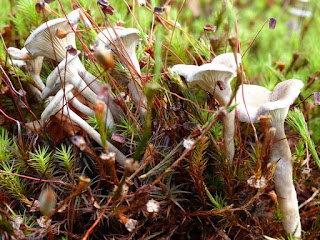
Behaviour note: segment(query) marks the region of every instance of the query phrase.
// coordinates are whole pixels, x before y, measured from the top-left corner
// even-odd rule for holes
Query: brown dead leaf
[[[46,130],[50,137],[55,143],[59,143],[61,141],[66,137],[73,136],[77,133],[82,130],[78,125],[66,117],[60,114],[56,114],[50,118],[50,120],[46,126]]]

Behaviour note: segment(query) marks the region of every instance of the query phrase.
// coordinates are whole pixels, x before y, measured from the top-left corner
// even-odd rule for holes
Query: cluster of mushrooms
[[[13,66],[26,67],[32,76],[37,87],[31,86],[36,97],[40,100],[46,100],[47,105],[41,116],[41,120],[44,122],[48,120],[50,116],[60,113],[66,116],[81,127],[92,138],[102,146],[101,138],[99,133],[91,127],[88,123],[69,108],[69,103],[76,109],[90,117],[94,116],[94,110],[85,105],[78,100],[71,91],[74,89],[86,99],[89,103],[94,104],[98,99],[97,95],[101,88],[101,85],[97,78],[91,74],[86,70],[78,56],[80,51],[76,50],[75,35],[75,30],[80,20],[86,28],[91,28],[91,23],[81,9],[74,10],[64,18],[59,18],[47,21],[40,26],[30,35],[26,41],[23,49],[18,49],[12,47],[8,48],[8,53],[14,58],[18,60],[12,60]],[[128,67],[133,78],[129,81],[129,90],[132,98],[136,104],[142,119],[145,115],[146,110],[146,98],[143,93],[140,78],[140,67],[135,52],[135,47],[141,40],[138,34],[139,30],[132,28],[114,27],[116,28],[108,28],[102,31],[97,35],[95,52],[99,55],[112,54],[117,55]],[[121,107],[114,102],[114,97],[111,92],[107,92],[103,99],[106,103],[105,112],[105,121],[107,126],[112,128],[115,120],[119,122],[121,114],[123,114]],[[47,78],[45,85],[40,77],[41,70],[44,57],[57,61],[59,64],[50,74]],[[107,143],[108,151],[116,153],[115,159],[122,165],[126,164],[125,163],[127,157],[109,142]]]
[[[212,94],[222,107],[237,103],[236,109],[226,115],[223,119],[223,131],[225,151],[230,164],[232,165],[235,151],[234,143],[235,125],[235,115],[240,122],[253,123],[258,122],[259,116],[268,115],[272,116],[270,126],[275,130],[274,141],[271,152],[270,163],[276,163],[276,168],[274,174],[274,179],[278,200],[280,210],[283,215],[282,223],[286,232],[291,234],[296,238],[301,238],[301,228],[297,197],[292,178],[293,170],[293,165],[291,153],[289,145],[285,135],[284,124],[290,105],[294,103],[304,85],[301,80],[292,79],[281,82],[276,86],[272,92],[262,86],[243,84],[237,91],[236,96],[232,99],[233,93],[230,83],[233,78],[237,75],[237,69],[241,61],[241,55],[237,53],[225,53],[215,57],[212,62],[198,66],[181,64],[173,66],[172,70],[185,78],[187,82],[195,84]]]
[[[260,115],[271,115],[271,127],[276,129],[270,162],[276,163],[274,178],[280,210],[283,215],[283,225],[286,232],[298,238],[302,236],[297,197],[292,178],[292,159],[290,149],[284,131],[284,122],[290,106],[298,96],[303,85],[302,81],[293,79],[279,83],[272,92],[261,86],[244,84],[238,90],[234,99],[231,81],[237,74],[237,70],[241,62],[241,54],[227,53],[215,57],[212,62],[198,66],[181,64],[173,66],[172,70],[185,78],[187,82],[194,83],[212,94],[222,107],[237,103],[236,109],[226,115],[223,119],[223,133],[226,156],[232,165],[235,152],[234,142],[235,128],[235,115],[239,121],[256,123]],[[13,60],[13,65],[27,68],[38,87],[33,87],[34,92],[38,98],[47,101],[47,105],[41,116],[41,120],[46,121],[54,114],[60,113],[66,116],[79,125],[93,139],[102,146],[100,134],[95,130],[83,119],[69,108],[70,104],[76,109],[89,116],[94,116],[94,110],[80,102],[72,92],[73,88],[88,101],[93,104],[97,101],[97,95],[101,86],[97,78],[86,71],[78,56],[80,52],[70,54],[70,46],[76,50],[75,37],[75,30],[80,20],[86,28],[91,28],[91,24],[81,9],[76,9],[64,18],[59,18],[45,22],[32,33],[26,41],[23,49],[8,48],[9,55],[18,60]],[[140,39],[137,29],[131,28],[115,27],[105,29],[98,34],[96,40],[95,53],[102,55],[110,52],[118,57],[128,68],[132,77],[128,86],[131,97],[135,103],[141,117],[146,115],[146,98],[142,91],[140,66],[134,50]],[[108,126],[112,127],[116,118],[120,115],[121,109],[113,100],[114,95],[110,91],[104,99],[106,103],[105,114],[105,121]],[[40,77],[40,73],[44,57],[57,61],[58,65],[51,73],[44,84]],[[108,151],[115,153],[117,162],[123,166],[126,161],[126,156],[110,143],[107,142]],[[57,35],[61,31],[67,34],[63,37]]]

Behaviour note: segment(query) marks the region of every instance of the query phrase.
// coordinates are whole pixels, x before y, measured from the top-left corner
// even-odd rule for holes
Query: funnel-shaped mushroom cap
[[[269,101],[269,97],[271,93],[269,90],[263,87],[256,85],[249,85],[245,84],[241,86],[240,86],[237,92],[236,97],[236,102],[240,104],[236,107],[239,121],[244,122],[250,122],[250,118],[251,119],[253,123],[258,121],[260,107],[264,104]]]
[[[217,98],[223,105],[227,104],[230,99],[231,89],[230,83],[232,78],[236,76],[236,72],[230,68],[224,65],[220,64],[216,64],[208,63],[209,64],[204,64],[200,66],[189,65],[185,65],[181,64],[173,66],[172,70],[176,72],[180,75],[185,77],[187,81],[198,85],[205,90],[208,91],[212,94],[214,94]],[[219,85],[218,81],[222,82],[223,86]]]
[[[295,100],[298,96],[302,87],[304,86],[303,82],[299,80],[291,79],[280,83],[276,86],[272,92],[262,87],[253,85],[244,85],[240,87],[237,93],[236,99],[240,103],[237,109],[239,121],[249,122],[249,115],[253,122],[257,122],[260,115],[268,114],[272,115],[272,121],[275,122],[284,121],[287,115],[289,107]],[[247,106],[248,114],[246,110],[245,105]],[[246,100],[244,105],[243,98]]]
[[[65,58],[66,54],[66,47],[70,45],[76,48],[75,39],[75,35],[67,19],[65,18],[58,18],[44,23],[37,28],[28,38],[25,43],[25,47],[29,53],[33,56],[44,56],[58,61],[59,62]],[[75,27],[78,22],[80,18],[76,18],[79,13],[79,9],[78,9],[71,12],[67,17],[72,25]],[[70,32],[66,37],[61,39],[56,36],[57,29],[62,29]]]
[[[96,48],[101,48],[103,51],[105,48],[110,49],[115,53],[118,54],[118,48],[124,56],[128,61],[132,63],[136,70],[140,75],[140,70],[139,63],[136,56],[135,49],[137,45],[141,40],[138,34],[139,32],[137,29],[133,28],[114,27],[114,31],[112,28],[108,28],[99,33],[96,39]],[[119,43],[119,40],[121,40],[122,44]]]
[[[225,54],[221,54],[215,57],[211,63],[216,64],[222,64],[232,69],[232,70],[237,71],[237,69],[241,62],[241,56],[239,53],[233,54],[235,53],[223,53]]]
[[[99,46],[101,45],[105,46],[110,49],[114,49],[112,43],[118,47],[119,46],[118,39],[119,36],[125,48],[128,49],[132,48],[134,50],[135,46],[141,41],[141,39],[138,34],[139,30],[134,28],[114,27],[114,31],[112,28],[108,28],[99,33],[96,39],[96,45]]]

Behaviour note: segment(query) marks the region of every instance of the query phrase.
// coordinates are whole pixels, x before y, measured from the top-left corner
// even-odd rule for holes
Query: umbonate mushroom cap
[[[74,48],[76,48],[75,39],[75,34],[72,30],[70,23],[75,28],[80,18],[76,17],[79,13],[79,9],[78,9],[71,12],[66,18],[62,18],[54,19],[44,23],[37,28],[28,38],[25,43],[25,47],[32,57],[35,56],[43,56],[55,60],[59,62],[63,60],[66,56],[66,47],[70,45]],[[70,33],[65,37],[61,39],[56,36],[57,29],[62,29]],[[68,18],[70,22],[69,25]]]
[[[236,96],[237,102],[241,103],[237,107],[238,117],[239,121],[248,122],[250,121],[248,115],[249,112],[250,117],[253,122],[257,122],[260,115],[265,115],[270,114],[272,117],[272,122],[277,122],[284,121],[287,115],[290,105],[293,103],[300,93],[300,91],[304,85],[302,81],[294,79],[290,79],[280,83],[276,86],[272,92],[262,87],[253,85],[243,85],[243,87],[240,87],[238,91]],[[243,100],[243,95],[244,97],[248,112],[246,111],[245,106]],[[243,94],[241,93],[243,88]]]
[[[239,53],[233,54],[235,53],[225,53],[217,56],[213,59],[211,63],[216,64],[222,64],[230,68],[235,71],[237,71],[237,69],[241,62],[241,56]]]
[[[204,64],[200,66],[188,65],[179,64],[172,67],[172,70],[176,72],[180,75],[185,77],[186,81],[199,85],[203,89],[210,92],[210,93],[215,95],[220,102],[222,101],[223,105],[227,104],[230,99],[231,89],[230,83],[232,78],[236,76],[236,72],[230,68],[224,65],[220,64],[216,64],[208,63],[209,64]],[[217,82],[221,80],[223,86]]]

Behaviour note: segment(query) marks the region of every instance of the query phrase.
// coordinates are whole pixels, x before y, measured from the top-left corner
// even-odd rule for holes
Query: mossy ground
[[[235,81],[260,85],[272,90],[276,84],[287,79],[301,79],[305,85],[294,105],[303,113],[309,132],[302,134],[300,129],[286,123],[286,133],[292,151],[294,163],[294,180],[300,204],[306,203],[300,208],[300,213],[304,239],[316,239],[320,238],[319,191],[319,169],[315,162],[316,156],[319,152],[320,128],[320,111],[313,99],[313,92],[320,92],[317,76],[320,69],[320,20],[317,0],[311,0],[303,6],[297,1],[268,0],[264,1],[251,0],[147,1],[147,7],[140,7],[137,1],[114,0],[108,1],[115,11],[113,15],[104,15],[96,2],[91,0],[56,0],[49,4],[54,13],[44,15],[35,11],[35,1],[29,0],[10,1],[0,0],[1,12],[0,27],[3,44],[0,44],[1,69],[0,90],[0,239],[8,239],[13,236],[19,239],[74,239],[81,239],[86,236],[92,239],[264,239],[264,235],[275,238],[291,239],[282,231],[281,216],[273,193],[272,169],[264,158],[263,168],[256,168],[262,149],[263,136],[261,126],[256,124],[258,139],[256,143],[251,125],[237,123],[235,164],[229,167],[223,148],[222,124],[218,121],[192,151],[184,155],[183,140],[189,137],[199,136],[219,107],[210,94],[202,90],[186,87],[185,82],[170,75],[170,68],[175,64],[201,64],[211,61],[215,55],[234,50],[234,41],[240,40],[240,54],[246,52],[242,61],[244,77],[239,74]],[[22,48],[29,34],[45,21],[63,16],[71,11],[71,5],[83,7],[100,28],[123,21],[125,27],[134,27],[140,30],[141,41],[136,50],[142,68],[143,84],[149,81],[156,82],[160,86],[153,100],[151,112],[151,131],[143,135],[144,121],[136,115],[136,108],[132,100],[125,103],[129,112],[115,128],[107,131],[108,138],[124,153],[139,160],[140,166],[136,172],[130,173],[119,166],[103,162],[99,156],[103,149],[87,137],[88,146],[84,153],[72,144],[70,138],[72,122],[54,120],[38,134],[27,130],[25,123],[39,119],[45,103],[36,101],[30,92],[31,75],[16,68],[10,67],[9,57],[5,49],[9,47]],[[112,86],[115,95],[128,91],[127,82],[130,77],[125,67],[118,62],[112,71],[105,72],[90,56],[77,39],[77,48],[82,52],[80,57],[87,70]],[[49,187],[57,194],[57,203],[64,203],[62,209],[51,217],[51,222],[46,225],[37,205],[40,194]],[[249,188],[247,181],[253,174],[266,176],[268,182],[264,189]],[[95,45],[94,34],[88,31],[79,31],[79,35],[89,50]],[[57,63],[46,58],[40,75],[44,82]],[[299,18],[289,13],[292,7],[307,8],[313,15],[307,18]],[[250,48],[246,51],[266,20],[271,17],[278,18],[275,30],[268,29],[268,23],[261,31]],[[159,212],[151,214],[145,206],[151,198],[160,203]],[[92,179],[87,189],[80,191],[79,176],[85,176]],[[125,226],[127,219],[137,220],[135,231],[129,232]],[[205,32],[202,27],[207,23],[217,26],[217,32]],[[151,12],[154,7],[165,6],[164,12],[158,15]],[[25,96],[14,93],[13,89],[25,91]],[[96,119],[89,119],[89,123],[97,128]],[[314,150],[310,147],[309,133],[315,145]],[[76,134],[86,136],[82,129],[76,129]],[[177,19],[182,29],[172,27]],[[128,192],[115,191],[115,187],[122,190],[128,185]],[[79,29],[85,29],[80,23]]]

